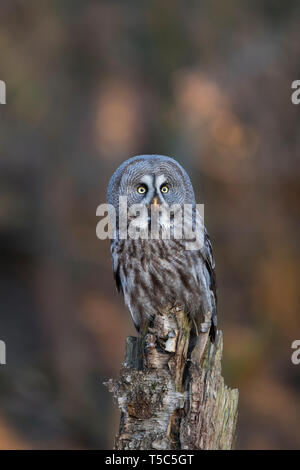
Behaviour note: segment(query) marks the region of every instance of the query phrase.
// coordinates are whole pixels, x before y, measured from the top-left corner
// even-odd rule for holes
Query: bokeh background
[[[300,6],[298,1],[260,0],[147,1],[0,0],[0,78],[7,84],[7,105],[0,105],[0,338],[7,344],[7,365],[0,366],[0,449],[76,448],[111,448],[118,423],[118,412],[102,382],[117,375],[123,356],[126,335],[135,333],[121,297],[116,293],[110,266],[109,242],[96,239],[96,207],[105,200],[106,185],[113,171],[125,158],[142,153],[156,153],[174,156],[190,173],[199,203],[205,203],[205,220],[214,246],[219,294],[219,325],[225,334],[224,373],[227,384],[240,390],[237,449],[300,449],[300,367],[291,364],[291,342],[300,337],[299,300],[299,198],[300,108],[291,103],[291,82],[300,78]]]

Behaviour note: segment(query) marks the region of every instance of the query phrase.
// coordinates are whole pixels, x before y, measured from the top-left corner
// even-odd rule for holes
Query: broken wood
[[[221,374],[221,366],[223,343],[221,330],[217,332],[215,343],[211,343],[209,336],[209,321],[206,320],[196,336],[194,324],[180,308],[174,307],[158,313],[144,337],[127,337],[125,360],[117,380],[110,379],[107,383],[121,410],[121,415],[119,432],[115,439],[115,450],[181,449],[192,450],[219,449],[231,449],[234,443],[237,415],[238,389],[231,390],[227,387]]]

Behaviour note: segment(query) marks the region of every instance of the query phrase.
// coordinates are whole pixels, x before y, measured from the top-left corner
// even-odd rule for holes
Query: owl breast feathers
[[[216,289],[213,254],[210,241],[202,220],[193,226],[197,231],[202,243],[192,249],[187,249],[186,239],[171,236],[167,240],[162,237],[153,240],[150,235],[145,239],[128,237],[124,239],[119,236],[118,223],[120,219],[119,206],[119,196],[126,196],[128,208],[136,204],[146,206],[147,210],[154,206],[160,208],[191,206],[196,207],[194,193],[191,182],[186,172],[175,160],[165,156],[143,155],[126,160],[115,172],[110,180],[107,192],[107,202],[115,207],[117,218],[117,228],[115,236],[111,241],[111,252],[114,276],[118,290],[123,292],[125,302],[129,309],[135,326],[139,332],[154,317],[157,312],[168,306],[179,306],[192,316],[199,332],[203,323],[209,318],[211,322],[210,331],[211,341],[215,339],[217,321],[216,310]],[[175,218],[172,224],[177,224]]]

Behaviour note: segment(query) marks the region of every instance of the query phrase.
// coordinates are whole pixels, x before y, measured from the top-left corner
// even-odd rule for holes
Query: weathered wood
[[[174,307],[157,313],[153,323],[143,338],[127,337],[125,360],[117,380],[110,379],[107,383],[121,410],[120,430],[115,439],[115,449],[123,450],[154,449],[187,449],[192,450],[201,449],[231,449],[233,445],[237,418],[238,392],[227,387],[221,374],[221,364],[223,344],[221,331],[218,331],[214,345],[210,342],[207,323],[203,323],[197,335],[193,323],[181,309]]]

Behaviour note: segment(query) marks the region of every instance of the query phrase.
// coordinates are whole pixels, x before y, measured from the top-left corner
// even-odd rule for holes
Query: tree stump
[[[178,307],[170,307],[164,311],[158,312],[153,322],[143,337],[127,337],[126,356],[117,380],[110,379],[106,384],[114,396],[121,410],[121,415],[119,432],[115,439],[115,450],[149,450],[153,449],[178,450],[232,449],[234,441],[237,417],[238,389],[231,390],[227,387],[221,374],[221,364],[223,344],[222,332],[218,330],[214,345],[209,338],[209,316],[201,325],[201,331],[195,332],[195,327],[188,315]]]

